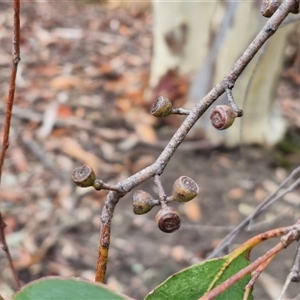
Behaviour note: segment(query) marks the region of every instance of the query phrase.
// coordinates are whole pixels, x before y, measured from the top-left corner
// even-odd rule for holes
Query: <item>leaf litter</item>
[[[147,89],[151,59],[153,18],[150,7],[146,5],[88,4],[77,2],[22,2],[21,19],[21,62],[17,80],[16,98],[13,115],[10,145],[4,167],[0,193],[1,198],[0,207],[6,223],[7,238],[20,279],[24,283],[48,275],[79,276],[92,280],[97,254],[101,208],[105,200],[105,192],[77,188],[71,181],[72,170],[83,163],[90,164],[103,181],[115,183],[152,163],[162,149],[161,138],[169,137],[181,121],[181,117],[159,122],[148,114],[151,104],[144,100]],[[117,208],[114,222],[107,283],[132,297],[140,299],[169,276],[196,261],[202,261],[224,235],[224,231],[216,229],[230,227],[243,218],[237,208],[238,203],[256,204],[261,201],[261,193],[268,193],[267,178],[275,185],[280,184],[274,168],[285,174],[286,170],[272,164],[264,151],[255,148],[242,153],[236,150],[222,153],[209,148],[197,150],[198,144],[192,138],[192,146],[174,156],[162,177],[169,194],[174,180],[181,175],[191,176],[199,183],[200,193],[195,202],[178,208],[182,216],[182,223],[191,224],[168,236],[158,231],[153,220],[155,211],[141,217],[133,215],[130,201],[131,193],[123,199]],[[10,3],[0,2],[0,9],[0,79],[0,95],[3,100],[7,97],[11,58],[12,14]],[[294,96],[299,96],[299,49],[298,53],[283,75],[278,94],[286,115],[300,128],[295,113],[299,108]],[[166,75],[159,88],[170,92],[170,97],[183,106],[188,88],[186,77],[179,81],[172,72]],[[0,294],[8,300],[15,288],[4,254],[0,251]],[[286,207],[298,205],[295,194],[283,203]],[[155,195],[152,182],[148,182],[140,186]],[[295,213],[285,217],[289,221],[300,216]],[[250,236],[246,233],[239,238],[240,243]],[[0,112],[4,116],[4,100],[0,105]],[[292,164],[299,163],[299,159],[292,158]],[[274,216],[279,212],[275,210],[268,213]],[[168,123],[174,126],[166,131]],[[251,184],[245,189],[245,181]],[[266,297],[262,289],[259,295]]]

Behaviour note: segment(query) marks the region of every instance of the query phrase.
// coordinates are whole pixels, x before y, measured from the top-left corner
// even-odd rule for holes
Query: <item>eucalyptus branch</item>
[[[12,63],[12,68],[11,72],[10,81],[9,91],[6,109],[6,112],[4,128],[4,132],[1,151],[0,154],[0,182],[1,180],[2,170],[4,162],[6,151],[9,146],[9,136],[12,111],[14,100],[15,88],[15,84],[17,72],[18,64],[20,60],[20,16],[19,18],[20,10],[20,0],[14,0],[13,4],[14,8],[14,25],[12,51],[13,58]]]
[[[12,44],[12,52],[13,58],[12,63],[12,67],[10,79],[9,91],[6,108],[5,122],[4,126],[3,135],[2,147],[0,153],[0,183],[1,181],[2,171],[5,158],[6,151],[9,146],[9,136],[11,120],[13,104],[14,102],[15,86],[18,64],[20,60],[20,0],[13,0],[14,18],[14,26]],[[21,285],[12,261],[12,258],[6,241],[4,229],[6,225],[3,220],[1,212],[0,213],[0,244],[2,248],[6,254],[12,273],[18,289],[20,289]]]
[[[110,240],[111,224],[111,220],[113,216],[115,207],[120,199],[135,187],[150,178],[156,175],[161,175],[176,150],[182,142],[190,130],[213,102],[215,102],[225,91],[229,83],[234,84],[243,71],[255,55],[263,45],[275,32],[294,6],[294,1],[284,1],[279,8],[269,20],[246,50],[234,65],[228,74],[205,96],[196,104],[195,108],[190,111],[188,115],[155,162],[151,165],[126,179],[120,182],[116,185],[117,191],[110,191],[107,196],[102,212],[101,219],[100,242],[98,253],[98,258],[96,270],[96,276],[95,280],[99,282],[103,282],[105,278]],[[173,109],[164,97],[159,97],[151,111],[152,114],[159,117],[169,115],[173,113]],[[162,102],[167,105],[165,110],[161,110],[157,103]]]

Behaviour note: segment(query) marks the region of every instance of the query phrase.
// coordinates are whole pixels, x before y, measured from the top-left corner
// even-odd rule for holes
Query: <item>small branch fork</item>
[[[252,292],[253,287],[256,282],[258,278],[262,272],[269,264],[273,259],[276,256],[274,255],[272,256],[271,256],[260,265],[256,270],[252,272],[251,277],[251,278],[250,282],[246,285],[245,290],[244,296],[244,300],[247,300],[249,297],[251,290]]]
[[[107,196],[102,212],[101,219],[100,242],[98,253],[98,259],[96,267],[96,273],[95,282],[104,282],[107,265],[108,254],[110,242],[111,222],[114,213],[114,209],[121,197],[146,180],[156,175],[161,175],[172,156],[190,130],[213,102],[215,102],[225,91],[229,83],[234,84],[245,68],[265,42],[273,35],[295,5],[295,1],[285,0],[271,18],[267,22],[246,50],[233,66],[228,75],[224,77],[220,83],[216,84],[208,94],[198,102],[194,109],[188,112],[188,115],[155,162],[151,165],[128,178],[120,182],[116,185],[117,191],[110,191]],[[254,269],[258,267],[259,263]]]
[[[2,171],[5,158],[6,151],[9,146],[9,136],[12,111],[14,101],[15,87],[16,76],[17,72],[18,64],[20,60],[20,0],[13,0],[14,18],[14,27],[12,43],[12,56],[13,54],[12,67],[10,81],[9,91],[6,108],[5,124],[4,125],[2,147],[0,153],[0,183],[1,181]],[[18,289],[22,288],[21,287],[17,274],[13,264],[12,259],[6,240],[4,230],[5,226],[6,226],[3,220],[1,212],[0,213],[0,246],[5,252],[11,269]]]
[[[166,207],[167,199],[166,193],[165,192],[159,175],[155,175],[154,180],[154,184],[156,185],[158,192],[159,200],[161,204],[162,207]]]
[[[274,237],[282,235],[281,239],[279,243],[249,265],[241,270],[237,273],[232,276],[222,283],[211,290],[205,295],[198,300],[211,300],[226,290],[231,286],[249,273],[254,272],[252,275],[252,278],[247,286],[246,285],[244,299],[246,299],[250,289],[251,288],[262,271],[267,265],[275,256],[279,252],[284,249],[294,241],[299,240],[300,236],[300,223],[299,221],[293,226],[291,226],[277,230],[270,231],[270,237]],[[274,232],[274,235],[272,236],[271,232]],[[284,235],[282,234],[287,233]]]

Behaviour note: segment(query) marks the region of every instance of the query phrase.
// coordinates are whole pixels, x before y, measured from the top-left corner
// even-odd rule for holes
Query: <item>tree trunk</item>
[[[150,87],[153,91],[159,85],[163,77],[171,71],[176,72],[180,77],[189,74],[194,74],[190,84],[187,107],[191,108],[218,82],[225,76],[265,23],[267,19],[261,16],[259,2],[246,1],[233,2],[229,0],[217,0],[209,2],[193,2],[181,1],[171,2],[157,1],[153,2],[154,20],[154,45],[150,81]],[[275,102],[276,88],[278,77],[282,69],[288,36],[295,27],[294,23],[279,29],[271,39],[252,61],[237,81],[233,90],[233,94],[237,103],[244,111],[244,118],[236,120],[232,127],[224,131],[218,131],[211,126],[208,119],[209,112],[198,121],[200,127],[211,141],[216,144],[223,143],[228,146],[233,146],[240,143],[272,145],[280,140],[283,136],[287,125],[281,114]],[[222,97],[215,104],[225,103],[226,99]],[[248,101],[244,102],[245,95]]]

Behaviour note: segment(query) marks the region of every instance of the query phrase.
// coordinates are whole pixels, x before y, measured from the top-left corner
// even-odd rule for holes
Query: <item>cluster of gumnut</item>
[[[241,109],[235,109],[235,110],[231,107],[227,105],[218,105],[212,109],[210,113],[210,119],[213,126],[218,130],[222,130],[226,129],[232,125],[236,117],[241,117],[243,113]],[[180,114],[189,115],[190,111],[179,108],[173,108],[171,101],[167,98],[163,96],[159,96],[156,100],[152,106],[151,110],[151,114],[159,118],[168,116],[174,114]]]
[[[174,183],[171,196],[166,196],[162,190],[159,193],[159,199],[154,199],[148,192],[141,190],[137,190],[133,196],[133,212],[138,215],[144,214],[150,211],[155,206],[161,206],[161,208],[156,215],[155,219],[159,229],[166,233],[170,233],[179,229],[181,221],[178,211],[174,208],[167,205],[172,201],[183,202],[187,202],[195,198],[199,191],[199,187],[194,180],[186,176],[180,176]],[[210,116],[211,123],[217,130],[223,130],[229,127],[233,124],[235,118],[243,116],[243,111],[238,108],[234,102],[231,92],[232,85],[226,91],[231,107],[224,105],[219,105],[212,109]],[[84,165],[74,170],[72,177],[73,181],[80,187],[93,187],[97,190],[108,190],[120,192],[118,186],[109,185],[96,178],[94,171],[88,166]],[[168,116],[174,114],[185,115],[189,115],[191,111],[180,108],[174,108],[170,100],[166,97],[160,96],[156,100],[152,106],[151,111],[152,115],[159,118]]]
[[[180,218],[179,213],[175,208],[168,206],[168,203],[172,201],[183,202],[187,202],[195,198],[199,191],[199,188],[195,181],[189,177],[185,176],[181,176],[174,182],[171,196],[162,198],[158,200],[153,198],[150,194],[142,190],[138,190],[134,193],[133,198],[133,212],[138,215],[144,214],[148,212],[155,206],[161,205],[161,208],[155,216],[155,220],[160,230],[164,232],[169,233],[173,232],[179,229],[181,222]]]
[[[194,180],[186,176],[181,176],[174,182],[173,186],[172,195],[168,197],[163,195],[160,199],[154,199],[148,192],[141,190],[137,190],[133,196],[133,212],[138,215],[144,214],[150,211],[155,206],[161,205],[161,209],[157,213],[155,218],[159,228],[160,229],[165,232],[170,233],[180,228],[180,218],[179,213],[167,204],[172,201],[185,202],[189,201],[196,197],[199,191],[199,187]],[[87,187],[93,187],[97,190],[103,190],[119,191],[118,187],[107,184],[97,178],[92,168],[86,165],[84,165],[75,169],[72,175],[73,181],[79,186],[84,188]]]

